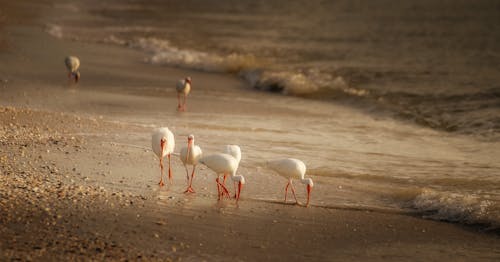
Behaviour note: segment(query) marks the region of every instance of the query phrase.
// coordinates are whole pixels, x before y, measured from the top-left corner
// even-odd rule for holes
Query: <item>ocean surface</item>
[[[253,145],[246,148],[250,155],[270,143],[269,151],[257,158],[274,157],[294,147],[294,156],[308,160],[309,174],[338,191],[347,190],[346,194],[336,193],[330,198],[324,197],[321,203],[326,206],[341,203],[353,208],[384,208],[415,211],[431,218],[470,224],[483,224],[497,229],[500,224],[500,61],[500,1],[399,1],[241,0],[202,1],[114,0],[71,3],[55,2],[53,13],[58,15],[46,19],[45,29],[51,36],[78,41],[124,46],[144,51],[144,62],[156,65],[238,75],[253,88],[286,96],[341,106],[366,115],[367,119],[392,119],[396,123],[387,127],[374,121],[335,119],[335,114],[326,119],[304,119],[301,126],[283,142],[278,135],[271,138],[257,134]],[[291,126],[290,120],[253,119],[255,128],[279,133]],[[299,110],[302,105],[289,104],[290,109]],[[300,135],[311,135],[305,141]],[[326,146],[328,153],[321,153]]]

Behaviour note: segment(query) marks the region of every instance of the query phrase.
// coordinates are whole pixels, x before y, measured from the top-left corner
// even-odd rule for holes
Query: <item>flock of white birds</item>
[[[216,184],[218,191],[218,199],[231,198],[229,191],[225,183],[228,175],[234,183],[234,197],[238,202],[245,180],[244,176],[236,174],[241,160],[241,148],[237,145],[226,145],[224,152],[204,156],[200,147],[195,144],[194,135],[189,135],[187,141],[187,146],[182,148],[179,155],[186,171],[187,182],[188,186],[184,193],[194,193],[195,191],[192,186],[196,167],[199,163],[203,164],[216,173]],[[266,162],[266,166],[275,171],[288,180],[285,190],[285,202],[287,201],[288,189],[290,188],[294,197],[296,205],[298,202],[293,184],[293,179],[298,179],[301,183],[306,185],[307,195],[307,201],[305,205],[309,206],[311,190],[313,186],[313,182],[311,178],[305,178],[306,168],[305,164],[301,160],[290,158],[286,158]],[[163,161],[166,156],[168,159],[168,177],[171,185],[172,179],[171,156],[174,152],[175,146],[175,141],[174,134],[170,131],[168,127],[162,127],[155,130],[152,135],[152,150],[159,160],[161,171],[159,185],[164,186],[163,176],[164,170],[164,166]],[[186,77],[185,79],[179,80],[176,86],[178,105],[177,110],[182,111],[186,111],[186,99],[191,90],[191,77]],[[65,64],[68,70],[68,76],[69,80],[78,83],[80,76],[79,68],[80,64],[80,60],[74,56],[68,56],[65,60]],[[192,170],[191,175],[189,175],[188,166],[192,166]]]

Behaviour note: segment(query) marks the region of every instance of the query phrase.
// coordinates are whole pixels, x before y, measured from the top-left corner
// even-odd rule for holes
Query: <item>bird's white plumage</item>
[[[217,175],[216,179],[219,196],[219,200],[224,197],[225,194],[230,195],[225,185],[225,181],[226,175],[230,175],[231,180],[235,183],[235,197],[237,202],[238,202],[243,184],[245,184],[245,180],[243,176],[239,175],[235,175],[238,168],[241,157],[241,151],[239,147],[234,145],[234,146],[225,147],[228,152],[234,155],[223,153],[218,153],[203,157],[198,161],[205,165],[210,169],[214,171]],[[224,181],[221,183],[219,179],[219,175],[224,175]],[[236,190],[236,184],[238,185]]]
[[[235,174],[238,167],[238,162],[236,158],[228,154],[222,153],[217,153],[207,156],[203,157],[199,159],[199,162],[205,165],[212,170],[217,174],[221,174],[228,173],[232,175],[234,175]]]
[[[161,158],[169,154],[173,153],[175,146],[175,141],[173,133],[167,128],[169,127],[161,127],[153,132],[152,137],[152,149],[155,154],[160,158]],[[166,141],[165,146],[163,152],[161,152],[161,139],[165,137]]]
[[[237,145],[226,145],[224,152],[225,153],[234,157],[237,161],[238,165],[239,165],[242,156],[241,152],[241,148]]]
[[[78,69],[80,65],[80,61],[77,57],[73,56],[69,56],[65,58],[65,64],[67,68],[70,72],[75,73]]]
[[[292,178],[300,179],[304,179],[304,176],[306,172],[306,167],[304,163],[300,160],[291,158],[285,158],[287,159],[282,159],[278,160],[270,161],[267,163],[270,168],[275,171],[282,176],[283,176],[289,179]]]
[[[314,185],[311,178],[304,178],[306,171],[306,167],[304,163],[300,160],[291,158],[287,158],[283,159],[277,160],[267,162],[267,166],[275,171],[282,176],[288,179],[288,182],[285,188],[285,203],[287,198],[288,190],[289,186],[297,204],[299,203],[296,196],[295,191],[293,184],[293,179],[298,179],[301,183],[306,185],[307,195],[307,201],[305,205],[307,206],[309,205],[310,197],[311,192]]]
[[[202,155],[202,151],[200,147],[194,144],[194,139],[188,156],[188,147],[183,147],[180,152],[180,158],[184,165],[197,165],[199,159]]]
[[[176,89],[178,93],[182,93],[186,95],[189,94],[189,93],[191,89],[191,85],[186,79],[182,79],[178,81],[176,85]],[[190,78],[186,78],[189,79],[190,82]]]

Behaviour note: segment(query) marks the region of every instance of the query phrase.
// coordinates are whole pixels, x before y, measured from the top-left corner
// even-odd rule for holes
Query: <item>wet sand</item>
[[[8,26],[9,44],[0,51],[0,144],[0,258],[29,260],[86,259],[122,259],[212,261],[292,261],[427,260],[492,261],[500,259],[499,236],[471,227],[427,220],[410,214],[379,211],[362,211],[337,207],[317,207],[314,198],[331,193],[321,182],[328,178],[315,177],[316,188],[313,194],[313,205],[308,208],[281,203],[284,180],[276,176],[269,179],[274,183],[263,192],[251,184],[263,172],[254,166],[255,160],[245,158],[240,173],[249,179],[238,205],[232,200],[216,201],[215,175],[201,167],[194,183],[196,194],[184,195],[185,173],[180,161],[173,157],[174,180],[172,186],[158,187],[159,172],[158,163],[149,149],[150,134],[155,126],[170,125],[175,131],[179,149],[187,135],[195,129],[204,152],[215,152],[228,140],[253,149],[256,145],[235,122],[243,122],[271,116],[277,121],[316,116],[315,110],[295,112],[285,108],[288,102],[304,103],[304,108],[315,106],[321,107],[321,103],[303,101],[292,98],[270,97],[250,90],[236,77],[152,66],[144,63],[142,55],[132,50],[106,45],[89,44],[61,40],[48,36],[41,26],[26,25]],[[176,101],[174,86],[165,89],[166,83],[173,83],[183,75],[192,75],[197,88],[188,101],[188,113],[182,114],[175,113]],[[75,87],[66,83],[63,57],[71,52],[79,55],[82,60],[82,81]],[[225,92],[212,93],[210,86],[228,86]],[[228,122],[223,128],[213,123],[217,123]],[[262,127],[279,132],[279,128]]]

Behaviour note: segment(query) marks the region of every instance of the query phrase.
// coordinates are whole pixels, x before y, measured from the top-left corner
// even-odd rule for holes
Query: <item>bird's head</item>
[[[185,78],[185,82],[191,84],[191,76],[190,78],[189,76]]]
[[[310,187],[312,188],[314,186],[313,181],[311,178],[305,178],[305,184]]]
[[[161,147],[162,153],[165,147],[166,142],[167,144],[167,140],[164,136],[162,139],[161,137],[160,144]]]

